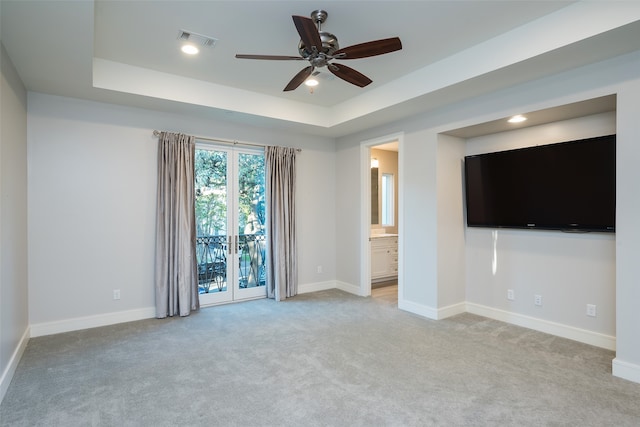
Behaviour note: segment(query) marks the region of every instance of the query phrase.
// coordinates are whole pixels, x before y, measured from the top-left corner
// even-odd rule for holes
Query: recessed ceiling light
[[[319,84],[318,80],[317,80],[313,78],[310,78],[306,80],[305,83],[307,86],[312,87],[316,86]]]
[[[212,37],[184,30],[180,30],[177,38],[181,45],[181,50],[186,54],[190,55],[194,55],[198,54],[200,48],[213,48],[218,40]]]
[[[186,53],[184,54],[194,55],[198,53],[200,51],[199,50],[196,46],[188,44],[186,44],[181,47],[182,52]]]
[[[527,118],[522,115],[515,115],[508,120],[509,123],[519,123],[527,120]]]

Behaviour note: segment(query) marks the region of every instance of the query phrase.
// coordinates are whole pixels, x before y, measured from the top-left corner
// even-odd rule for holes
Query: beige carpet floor
[[[407,313],[380,299],[358,297],[335,290],[300,295],[283,302],[260,300],[207,308],[186,318],[148,320],[31,339],[0,408],[0,426],[414,426],[640,426],[640,385],[611,376],[613,352],[468,314],[435,322]]]

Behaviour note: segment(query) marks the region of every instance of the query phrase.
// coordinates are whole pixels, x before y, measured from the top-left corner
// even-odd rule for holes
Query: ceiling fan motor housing
[[[321,24],[325,22],[328,16],[327,12],[323,10],[314,10],[310,15],[311,18],[317,26],[322,46],[318,52],[308,49],[303,40],[300,40],[298,47],[299,52],[302,57],[309,60],[312,66],[317,67],[321,67],[326,66],[331,57],[339,48],[337,37],[335,35],[325,31],[322,31]]]
[[[322,44],[322,48],[320,53],[330,56],[338,50],[339,46],[337,37],[333,34],[324,31],[320,31],[319,33]],[[312,56],[313,52],[307,49],[302,39],[299,43],[298,48],[300,55],[306,59]]]

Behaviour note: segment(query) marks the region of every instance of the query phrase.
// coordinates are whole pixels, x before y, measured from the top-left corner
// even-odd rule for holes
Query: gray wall
[[[4,46],[0,44],[0,62],[1,66],[0,95],[0,302],[0,400],[4,395],[28,338],[27,269],[27,98],[25,89],[5,50]]]
[[[153,278],[156,188],[157,138],[152,135],[153,129],[186,132],[193,135],[303,148],[297,160],[298,176],[297,186],[299,250],[299,281],[302,287],[313,287],[335,278],[335,144],[333,140],[191,117],[29,92],[28,102],[29,158],[29,293],[30,324],[33,336],[153,316],[154,295]],[[113,289],[121,289],[121,300],[112,300]],[[322,273],[317,273],[317,265],[322,265]]]
[[[616,237],[616,306],[617,352],[614,367],[614,374],[640,381],[640,338],[640,311],[637,306],[640,299],[640,192],[637,187],[640,180],[640,119],[640,80],[627,82],[618,94],[617,126],[618,132],[617,170],[617,201],[616,226],[618,231]],[[636,64],[636,70],[640,69],[640,65]]]
[[[632,306],[639,300],[637,282],[640,275],[640,265],[637,261],[640,250],[640,206],[636,183],[640,181],[638,132],[640,71],[640,52],[630,54],[428,112],[415,117],[338,139],[338,181],[354,176],[351,169],[359,162],[359,145],[368,140],[399,132],[404,133],[400,156],[400,178],[405,186],[400,195],[402,205],[400,251],[404,259],[401,263],[400,307],[430,317],[439,318],[482,305],[488,313],[516,323],[526,319],[530,326],[555,328],[562,333],[574,333],[573,338],[592,340],[605,347],[610,341],[617,351],[613,372],[640,383],[640,312]],[[448,198],[447,193],[453,188],[461,198],[460,164],[455,157],[461,158],[468,149],[460,146],[469,142],[443,136],[447,131],[522,113],[594,98],[617,93],[618,101],[615,125],[607,124],[604,133],[614,128],[618,135],[618,180],[617,231],[615,236],[586,236],[589,242],[564,242],[568,252],[584,243],[592,249],[573,261],[572,268],[580,269],[593,261],[592,255],[596,254],[600,279],[590,283],[587,291],[604,312],[595,319],[586,318],[584,300],[580,298],[569,308],[570,295],[562,295],[567,274],[552,255],[536,259],[533,266],[543,269],[552,282],[545,285],[545,301],[560,301],[560,307],[534,312],[530,304],[506,306],[502,287],[489,280],[471,279],[477,266],[469,260],[477,242],[482,241],[481,251],[491,250],[491,239],[475,236],[472,240],[460,214],[461,204]],[[360,235],[355,228],[344,228],[341,234],[342,244],[337,247],[337,271],[340,279],[358,281],[360,276],[347,266],[360,258]],[[524,262],[531,262],[541,247],[553,245],[557,234],[519,234],[518,245],[503,252],[505,260],[524,250]],[[356,224],[359,216],[360,186],[345,186],[337,201],[337,211],[345,214],[343,219]],[[527,274],[526,269],[510,264],[513,280],[517,281]],[[457,264],[462,274],[441,271]],[[451,215],[458,218],[458,225],[451,221]],[[572,253],[563,253],[562,258],[569,259]],[[461,253],[466,260],[460,265]],[[578,292],[573,284],[571,293]],[[577,314],[568,315],[569,309]],[[571,131],[579,137],[581,132]]]

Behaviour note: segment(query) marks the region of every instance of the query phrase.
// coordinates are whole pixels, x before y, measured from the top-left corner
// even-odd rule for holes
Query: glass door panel
[[[196,200],[196,248],[198,271],[198,282],[201,305],[219,303],[231,301],[233,297],[232,292],[228,285],[228,219],[229,201],[228,152],[223,150],[205,149],[196,149],[195,176]]]
[[[208,147],[201,147],[196,150],[196,163],[195,167],[196,187],[197,256],[200,299],[201,305],[216,304],[235,300],[262,297],[266,296],[265,276],[265,248],[264,157],[263,153],[232,149]]]
[[[265,250],[265,192],[264,153],[237,152],[238,176],[238,199],[237,208],[238,242],[237,246],[238,254],[238,278],[236,291],[238,298],[252,298],[266,295]]]

